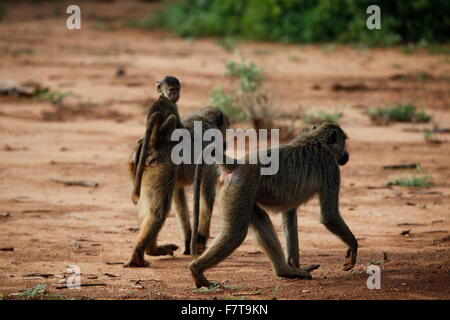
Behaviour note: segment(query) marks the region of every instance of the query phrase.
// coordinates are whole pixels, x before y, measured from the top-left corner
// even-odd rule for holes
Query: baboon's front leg
[[[346,257],[346,261],[343,270],[346,271],[351,270],[354,266],[356,262],[357,257],[358,243],[356,239],[340,215],[338,215],[332,220],[322,221],[326,228],[331,232],[340,238],[348,247]]]
[[[299,244],[297,226],[298,225],[297,220],[297,207],[288,211],[282,213],[282,220],[283,232],[285,237],[286,243],[286,250],[287,262],[291,267],[298,268],[300,267],[299,258]]]
[[[190,254],[190,241],[192,232],[189,217],[189,211],[186,199],[185,192],[183,187],[177,187],[174,194],[174,199],[177,216],[177,221],[183,232],[184,238],[185,249],[183,254],[188,255]]]
[[[271,261],[272,265],[277,276],[290,278],[311,279],[312,277],[309,272],[320,267],[317,265],[312,265],[305,269],[296,268],[289,266],[285,259],[282,248],[272,223],[267,213],[259,206],[255,205],[255,206],[251,220],[251,226],[255,231],[258,241]]]
[[[345,264],[343,270],[347,271],[352,269],[356,262],[358,246],[358,242],[349,228],[341,216],[339,210],[339,186],[334,190],[329,190],[320,194],[321,214],[321,221],[328,230],[340,238],[348,247]]]

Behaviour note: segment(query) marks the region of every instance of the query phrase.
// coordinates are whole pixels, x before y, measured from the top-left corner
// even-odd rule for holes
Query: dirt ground
[[[153,5],[129,1],[115,4],[82,2],[82,30],[65,29],[65,1],[56,6],[44,3],[38,6],[27,4],[10,6],[5,20],[0,23],[0,80],[36,81],[56,92],[71,92],[62,106],[30,98],[0,97],[0,248],[12,247],[13,251],[0,251],[0,298],[14,298],[16,294],[40,284],[47,284],[51,294],[65,298],[90,299],[438,299],[450,299],[450,157],[450,133],[435,133],[440,143],[426,143],[422,129],[450,128],[450,56],[420,52],[405,54],[400,48],[366,49],[329,45],[290,45],[266,43],[238,43],[238,54],[226,51],[213,39],[181,39],[160,31],[142,31],[120,27],[124,18],[140,16],[155,9]],[[226,62],[240,59],[239,54],[263,67],[268,85],[281,111],[297,114],[301,105],[306,112],[340,110],[343,114],[340,123],[349,136],[350,162],[342,168],[341,213],[358,239],[360,247],[357,265],[352,272],[341,271],[346,248],[319,223],[319,201],[313,200],[298,211],[301,265],[321,264],[313,274],[314,280],[279,279],[273,274],[270,263],[250,233],[242,246],[223,262],[206,273],[209,278],[222,283],[224,288],[213,290],[196,290],[187,268],[190,258],[179,251],[172,257],[145,257],[152,265],[148,268],[126,269],[121,266],[130,256],[137,234],[136,211],[130,200],[130,188],[126,169],[131,146],[144,131],[145,112],[149,99],[155,98],[154,81],[172,73],[182,80],[181,114],[186,115],[210,103],[208,93],[217,85],[230,86],[230,80],[223,76]],[[375,126],[364,112],[371,108],[396,102],[411,102],[433,116],[433,123]],[[98,287],[83,287],[79,290],[57,289],[65,279],[68,264],[80,266],[83,283],[106,284]],[[425,188],[387,187],[388,181],[413,175],[429,175],[436,186]],[[172,210],[159,237],[159,242],[183,245],[182,234]],[[377,263],[381,269],[381,290],[368,290],[366,267]],[[56,182],[52,178],[96,181],[99,187],[66,186]],[[422,170],[385,170],[382,166],[419,162]],[[216,236],[220,229],[220,206],[213,216],[211,236]],[[347,85],[363,84],[359,91],[333,90],[335,84]],[[281,238],[281,216],[274,213],[271,217]],[[125,76],[117,77],[116,71],[122,66]],[[34,273],[51,274],[47,277],[29,275]],[[407,229],[411,230],[409,235],[400,235]]]

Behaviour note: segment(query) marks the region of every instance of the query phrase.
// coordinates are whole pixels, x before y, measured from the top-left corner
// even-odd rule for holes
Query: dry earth
[[[315,199],[299,210],[301,264],[321,264],[312,281],[279,279],[273,273],[269,262],[250,234],[239,249],[217,267],[207,272],[207,277],[225,284],[221,290],[196,291],[187,267],[191,258],[178,251],[174,257],[146,257],[152,263],[150,268],[124,269],[121,264],[129,258],[136,236],[137,221],[127,178],[126,164],[133,142],[144,132],[145,102],[155,97],[153,82],[167,74],[174,74],[183,81],[183,95],[180,102],[181,114],[186,115],[210,103],[208,93],[217,85],[230,86],[230,80],[223,76],[226,61],[241,59],[236,53],[227,52],[214,39],[184,40],[162,32],[127,29],[120,27],[123,19],[151,12],[154,6],[132,1],[117,4],[82,2],[82,31],[72,31],[65,28],[65,4],[64,0],[57,5],[42,4],[38,6],[23,4],[8,7],[8,16],[0,25],[0,80],[36,81],[56,91],[76,94],[65,98],[62,106],[27,98],[1,97],[0,105],[0,248],[13,247],[13,251],[0,251],[0,297],[11,298],[10,294],[47,283],[51,293],[67,298],[124,299],[450,299],[450,214],[450,134],[435,134],[442,144],[426,143],[422,129],[433,128],[433,124],[397,124],[378,126],[372,124],[364,113],[370,108],[396,102],[412,102],[433,116],[433,122],[441,128],[450,128],[450,56],[423,53],[405,54],[399,49],[361,49],[341,46],[289,45],[266,43],[243,43],[236,45],[240,54],[264,68],[268,86],[279,108],[287,113],[298,114],[300,104],[306,112],[340,110],[343,114],[340,123],[350,137],[351,161],[342,169],[341,212],[360,242],[358,263],[352,272],[341,271],[345,252],[345,246],[319,223],[319,204]],[[104,287],[84,287],[80,290],[56,289],[66,272],[68,264],[81,267],[82,283],[105,283]],[[436,185],[430,188],[385,187],[394,178],[428,174]],[[159,239],[161,243],[183,244],[181,232],[171,211]],[[369,290],[366,286],[366,267],[377,262],[381,269],[381,290]],[[56,178],[97,181],[98,187],[67,186],[52,181]],[[383,165],[421,163],[421,174],[411,170],[385,170]],[[335,83],[365,85],[361,90],[347,91],[331,90]],[[220,207],[216,207],[211,236],[217,235],[220,227]],[[278,233],[282,237],[280,215],[271,214]],[[50,278],[26,276],[34,273],[54,274]],[[124,67],[125,77],[116,77],[116,70]],[[411,230],[409,236],[400,235],[406,228]]]

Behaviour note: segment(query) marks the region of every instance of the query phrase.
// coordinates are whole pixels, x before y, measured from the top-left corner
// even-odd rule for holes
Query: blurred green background
[[[163,28],[175,31],[179,35],[185,37],[198,37],[211,36],[234,37],[239,39],[277,41],[291,43],[329,42],[350,43],[357,43],[369,46],[387,46],[404,43],[428,44],[448,42],[450,35],[450,0],[412,0],[404,1],[382,0],[279,0],[179,0],[168,3],[156,14],[137,20],[129,21],[129,25],[146,28]],[[371,15],[366,13],[367,7],[375,4],[381,8],[381,30],[369,30],[366,26],[366,20]]]

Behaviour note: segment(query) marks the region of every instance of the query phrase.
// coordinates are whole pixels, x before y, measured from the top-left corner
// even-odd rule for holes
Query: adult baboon
[[[193,159],[194,153],[192,152],[191,164],[184,164],[177,165],[172,162],[171,154],[176,142],[170,141],[170,135],[175,127],[171,122],[158,126],[158,112],[149,120],[155,122],[149,145],[149,155],[145,162],[142,179],[141,190],[141,196],[137,204],[139,212],[140,228],[138,240],[133,252],[131,260],[124,266],[129,267],[140,267],[149,265],[144,259],[144,252],[150,255],[171,255],[179,247],[171,243],[157,247],[157,236],[171,207],[172,196],[175,202],[177,219],[183,231],[185,242],[185,249],[184,254],[190,254],[189,245],[192,232],[189,219],[189,212],[184,191],[184,187],[192,184],[194,180],[195,168]],[[202,182],[201,197],[200,231],[197,239],[200,251],[204,249],[209,235],[210,222],[215,196],[215,187],[218,176],[217,166],[208,164],[205,168],[204,182]],[[218,129],[224,134],[229,124],[228,118],[217,108],[207,107],[182,120],[183,128],[189,131],[193,148],[194,130],[194,121],[201,121],[203,132],[211,128]],[[140,158],[142,139],[140,139],[131,156],[129,164],[130,181],[135,182],[136,168],[136,160]],[[167,119],[176,118],[171,116]],[[204,143],[203,148],[208,144]]]
[[[346,149],[346,134],[338,125],[326,123],[310,132],[300,135],[285,145],[269,148],[268,152],[273,152],[274,148],[279,148],[279,171],[273,175],[261,175],[261,164],[249,164],[249,154],[245,156],[246,164],[220,164],[221,172],[220,180],[222,184],[220,199],[223,210],[223,228],[220,234],[202,255],[190,263],[189,267],[197,287],[212,285],[203,274],[206,270],[216,265],[230,255],[245,240],[250,225],[255,231],[257,239],[271,262],[277,276],[291,278],[311,278],[310,272],[319,266],[315,265],[303,269],[292,267],[285,259],[280,242],[265,208],[275,211],[283,211],[287,213],[284,225],[287,233],[297,233],[297,228],[292,228],[290,222],[294,222],[295,208],[311,199],[315,195],[319,196],[321,208],[321,221],[327,229],[339,237],[348,247],[344,270],[350,270],[356,262],[358,242],[339,214],[340,165],[345,165],[349,159],[349,154]],[[291,244],[290,250],[295,250],[295,243]],[[194,212],[194,219],[198,219],[198,212]],[[288,239],[295,239],[292,234]]]

